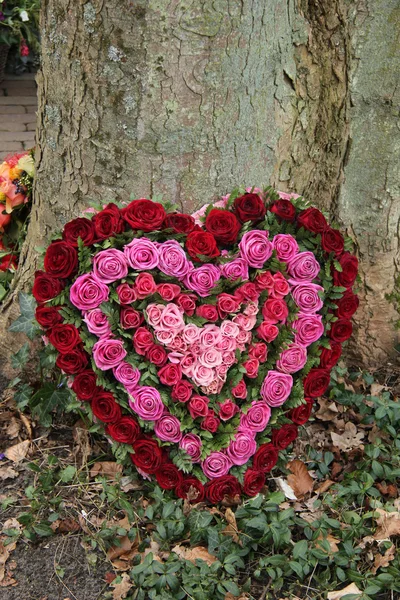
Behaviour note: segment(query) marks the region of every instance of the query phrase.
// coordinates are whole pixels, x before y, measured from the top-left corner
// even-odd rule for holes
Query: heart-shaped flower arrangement
[[[177,213],[173,206],[145,199],[135,200],[122,209],[111,203],[90,218],[76,218],[65,226],[61,237],[50,244],[44,258],[44,270],[36,272],[33,293],[38,303],[36,317],[58,354],[56,365],[71,378],[72,390],[97,422],[105,423],[105,433],[118,447],[115,454],[129,456],[142,477],[154,477],[162,488],[175,491],[178,497],[218,502],[226,496],[255,495],[263,488],[266,473],[277,463],[279,451],[287,447],[297,436],[298,426],[308,421],[314,399],[324,393],[329,384],[330,370],[339,360],[342,344],[352,333],[351,317],[359,304],[351,289],[356,279],[358,262],[348,250],[352,243],[328,225],[324,215],[295,194],[278,193],[268,188],[237,191],[191,215]]]

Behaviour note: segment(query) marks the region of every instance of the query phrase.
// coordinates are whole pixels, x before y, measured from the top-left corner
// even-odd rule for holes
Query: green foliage
[[[21,315],[13,322],[9,328],[10,331],[15,332],[24,333],[31,339],[38,335],[39,331],[35,318],[35,314],[36,302],[32,295],[20,292],[19,299]]]

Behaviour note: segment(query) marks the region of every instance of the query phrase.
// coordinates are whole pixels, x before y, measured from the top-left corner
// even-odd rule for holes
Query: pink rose
[[[96,308],[103,302],[108,301],[109,295],[109,288],[92,273],[80,275],[72,285],[70,289],[70,300],[72,304],[80,310],[84,311]]]
[[[259,310],[258,304],[255,303],[250,301],[247,305],[243,311],[243,313],[247,316],[255,316],[258,314]]]
[[[259,365],[259,361],[257,359],[253,358],[249,358],[246,362],[243,363],[243,366],[246,370],[246,376],[250,378],[256,378],[258,374]]]
[[[107,370],[116,367],[125,357],[127,353],[121,340],[107,338],[103,338],[94,344],[93,349],[93,355],[94,361],[97,367],[102,370]]]
[[[268,352],[266,344],[265,344],[261,342],[256,342],[249,348],[248,352],[250,357],[255,358],[261,363],[265,362],[267,358]]]
[[[249,409],[246,414],[242,414],[239,427],[239,431],[243,431],[260,432],[264,431],[270,419],[271,415],[271,409],[269,405],[265,402],[261,401],[254,401]]]
[[[273,323],[269,321],[263,321],[260,325],[256,330],[258,337],[262,339],[268,343],[272,342],[279,334],[279,330],[277,326]]]
[[[246,331],[251,331],[256,323],[257,319],[256,315],[248,316],[241,314],[234,316],[232,320],[232,321],[238,325],[241,328]]]
[[[187,288],[197,293],[199,296],[204,297],[208,296],[217,283],[220,278],[220,270],[214,265],[208,263],[200,266],[200,267],[190,270],[185,277],[184,282]]]
[[[219,327],[211,324],[206,324],[203,328],[200,337],[200,341],[203,346],[208,347],[212,347],[216,346],[222,337],[221,331]]]
[[[93,273],[98,279],[104,283],[111,283],[127,276],[128,272],[128,265],[124,253],[118,249],[112,248],[110,249],[104,250],[95,255],[93,261]]]
[[[209,400],[206,396],[193,395],[189,401],[188,405],[188,409],[190,414],[193,419],[200,417],[205,417],[208,413],[208,406]]]
[[[158,341],[163,344],[167,346],[169,346],[174,343],[173,342],[177,333],[175,330],[166,330],[162,329],[164,330],[156,330],[155,334]]]
[[[192,323],[190,324],[185,325],[183,332],[183,339],[187,344],[191,344],[198,340],[199,340],[200,335],[201,331],[201,328]]]
[[[216,349],[223,352],[230,352],[235,351],[237,346],[236,343],[236,339],[228,337],[225,334],[215,346]]]
[[[229,367],[235,363],[236,361],[236,357],[235,352],[231,351],[224,351],[222,354],[222,362],[225,366]]]
[[[182,352],[180,353],[186,352],[187,348],[188,350],[189,345],[184,339],[182,335],[182,333],[178,333],[174,338],[168,345],[168,349],[177,352]],[[172,359],[171,362],[173,362]]]
[[[182,372],[180,364],[167,364],[158,371],[158,376],[162,384],[170,386],[175,386],[182,377]]]
[[[204,366],[210,368],[214,368],[222,364],[222,357],[221,353],[214,348],[209,348],[204,350],[202,354],[200,354],[199,359],[199,363]]]
[[[238,399],[246,399],[247,397],[247,388],[245,383],[243,379],[231,390],[233,396]]]
[[[226,263],[221,266],[221,272],[222,276],[228,279],[233,281],[239,279],[248,280],[249,276],[248,267],[248,263],[242,258],[238,258]]]
[[[264,320],[271,322],[284,322],[288,316],[289,312],[285,301],[281,299],[268,298],[264,304],[262,309],[262,313]]]
[[[212,479],[226,475],[231,467],[232,463],[228,456],[219,451],[216,451],[211,453],[202,463],[202,469],[205,475],[210,479]]]
[[[193,353],[189,352],[182,357],[181,362],[181,367],[183,372],[186,376],[191,377],[193,372],[193,368],[197,361],[197,358]]]
[[[224,403],[220,403],[219,406],[219,416],[221,420],[226,421],[232,418],[240,410],[238,406],[230,400],[228,398]]]
[[[319,293],[324,291],[324,287],[311,283],[298,284],[292,289],[291,294],[296,304],[302,313],[311,314],[320,310],[323,306],[323,301],[319,295]]]
[[[137,299],[143,299],[149,296],[154,294],[156,290],[156,284],[152,275],[148,273],[140,273],[137,277],[135,281],[135,288],[137,295]]]
[[[172,330],[176,333],[183,330],[185,326],[185,324],[182,313],[178,306],[172,303],[166,305],[162,313],[160,323],[158,326],[161,329],[168,330]]]
[[[157,245],[159,256],[159,269],[165,274],[182,280],[191,268],[192,265],[187,258],[185,251],[176,240],[169,240]]]
[[[143,237],[134,239],[124,247],[124,253],[129,264],[135,271],[144,271],[153,269],[157,267],[159,262],[159,256],[156,245],[150,240],[147,238]]]
[[[164,304],[157,304],[153,303],[146,306],[145,312],[147,319],[148,323],[154,328],[158,327],[161,321],[161,317],[164,309]]]
[[[193,366],[192,377],[196,385],[204,387],[210,386],[214,378],[214,374],[212,369],[205,366],[199,363],[198,363]]]
[[[169,442],[179,442],[182,437],[182,433],[180,429],[180,421],[174,416],[168,413],[162,415],[155,423],[154,431],[158,438],[164,441]]]
[[[126,283],[119,285],[116,289],[118,296],[120,304],[125,305],[131,304],[137,299],[137,295],[136,291],[133,286]]]
[[[290,374],[281,373],[277,371],[271,370],[268,373],[261,387],[261,396],[269,406],[274,407],[280,406],[289,398],[293,384],[293,380]]]
[[[277,255],[278,260],[282,262],[287,262],[294,258],[295,255],[299,252],[299,248],[297,242],[293,236],[289,234],[278,234],[273,238],[272,243]]]
[[[100,338],[105,336],[109,337],[111,333],[111,328],[107,316],[102,312],[100,308],[96,308],[91,310],[84,313],[84,320],[90,333],[92,333]]]
[[[239,243],[239,246],[242,258],[245,259],[249,266],[256,268],[261,269],[266,261],[271,257],[273,250],[273,245],[268,239],[268,232],[260,230],[252,230],[245,233]]]
[[[309,252],[300,252],[292,259],[287,263],[290,276],[294,279],[296,283],[306,282],[310,282],[317,277],[321,268],[313,253],[308,251]]]
[[[276,298],[282,298],[288,294],[290,290],[290,287],[288,282],[282,274],[283,273],[276,273],[273,277],[273,287],[270,291],[271,297]]]
[[[158,390],[152,387],[142,386],[132,392],[132,397],[129,401],[130,408],[140,417],[144,420],[153,421],[160,419],[164,411],[164,406],[159,393]]]
[[[115,377],[119,382],[123,384],[125,388],[129,391],[131,391],[136,388],[140,379],[140,371],[129,363],[125,362],[121,362],[113,369],[113,373]]]
[[[292,324],[293,329],[296,331],[295,338],[295,342],[303,346],[308,346],[319,339],[324,334],[324,327],[321,315],[316,315],[299,313],[297,319]]]
[[[145,327],[139,327],[135,332],[133,338],[133,342],[134,348],[136,353],[144,356],[150,347],[153,345],[154,341],[152,333]]]
[[[165,301],[170,302],[180,295],[181,289],[179,285],[169,283],[157,284],[157,290],[156,290]]]
[[[202,443],[201,439],[198,435],[189,433],[184,435],[180,441],[179,445],[191,458],[193,462],[199,462],[201,455]]]
[[[253,435],[249,432],[238,432],[235,437],[234,441],[230,442],[230,443],[226,451],[227,455],[233,464],[238,465],[242,465],[246,463],[256,451],[257,445]]]
[[[196,315],[205,319],[210,322],[214,322],[218,321],[219,315],[218,317],[218,312],[215,306],[213,305],[207,304],[203,304],[196,309]]]
[[[304,346],[294,343],[293,342],[287,349],[283,350],[276,364],[277,369],[282,372],[291,374],[296,372],[302,369],[305,365],[307,361],[307,352]]]
[[[221,322],[220,330],[223,336],[230,338],[234,338],[233,339],[237,337],[239,333],[239,325],[234,322],[228,320]]]

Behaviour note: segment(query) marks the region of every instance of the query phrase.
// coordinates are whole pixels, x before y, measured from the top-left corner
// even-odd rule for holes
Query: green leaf
[[[72,481],[76,473],[76,469],[77,468],[72,465],[68,465],[66,468],[61,471],[60,476],[61,481],[65,483]]]
[[[33,390],[30,385],[24,384],[14,393],[14,400],[16,401],[18,409],[22,410],[24,408],[28,405],[33,393]]]
[[[40,523],[38,524],[33,526],[34,531],[41,537],[43,537],[52,536],[54,532],[53,531],[50,526],[45,523]]]
[[[19,299],[21,315],[13,322],[9,328],[9,331],[24,333],[32,340],[37,335],[38,329],[35,319],[35,314],[36,302],[32,295],[20,292]]]
[[[62,409],[66,407],[71,393],[69,388],[57,387],[53,384],[47,383],[32,396],[30,403],[33,413],[38,416],[39,420],[43,426],[48,427],[51,425],[52,419],[50,414],[55,408]]]
[[[13,368],[16,369],[22,369],[26,364],[29,357],[30,346],[28,342],[26,342],[20,349],[18,352],[11,357],[11,363]]]

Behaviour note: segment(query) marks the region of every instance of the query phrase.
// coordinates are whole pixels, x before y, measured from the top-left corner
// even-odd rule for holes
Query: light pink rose
[[[233,464],[226,454],[219,451],[216,451],[211,453],[202,463],[202,469],[207,478],[212,479],[226,475]]]
[[[295,338],[295,342],[303,346],[308,346],[319,339],[324,334],[324,326],[322,320],[322,316],[320,315],[307,314],[299,313],[297,319],[292,324],[293,329],[296,331]]]
[[[176,240],[168,240],[168,241],[158,244],[157,245],[159,256],[159,269],[164,273],[170,276],[176,277],[179,279],[183,279],[193,265],[189,261],[183,248]]]
[[[258,318],[254,315],[250,316],[242,315],[244,314],[239,314],[232,318],[233,322],[237,324],[240,328],[246,331],[251,331],[255,325]]]
[[[202,445],[201,439],[198,435],[189,433],[184,435],[180,441],[179,446],[191,457],[192,461],[196,463],[200,461]]]
[[[94,344],[93,349],[93,358],[97,367],[102,370],[107,370],[115,367],[124,360],[127,354],[122,341],[120,340],[108,338],[103,338]]]
[[[292,259],[299,251],[298,243],[292,235],[288,234],[278,234],[273,238],[272,243],[277,255],[278,260],[283,262],[287,262]]]
[[[170,344],[168,344],[168,349],[179,352],[183,353],[187,351],[189,347],[189,345],[185,340],[182,335],[183,334],[177,334],[174,338]]]
[[[204,366],[199,363],[196,363],[193,368],[192,378],[195,383],[200,386],[209,386],[213,380],[214,374],[212,369]]]
[[[191,344],[200,339],[201,328],[191,323],[186,325],[183,331],[183,339],[186,343]]]
[[[247,305],[243,311],[243,313],[247,316],[253,316],[257,315],[259,311],[259,307],[258,304],[255,303],[250,301]]]
[[[175,304],[171,303],[166,305],[162,313],[160,322],[158,328],[162,329],[167,331],[171,329],[175,331],[175,334],[184,329],[185,325],[182,313],[179,307]]]
[[[92,333],[98,337],[101,338],[105,336],[109,337],[111,333],[111,329],[110,324],[106,315],[102,312],[100,308],[96,308],[91,310],[84,313],[84,320],[90,333]]]
[[[213,347],[217,345],[222,338],[221,331],[219,327],[211,324],[206,324],[203,328],[200,337],[200,341],[203,346],[208,347]]]
[[[242,315],[237,315],[237,317],[233,317],[233,321],[226,320],[221,323],[220,330],[223,336],[230,338],[236,338],[239,333],[239,327],[237,323],[236,325],[235,319],[240,316],[244,316]]]
[[[232,463],[236,465],[243,465],[251,458],[256,451],[257,445],[252,432],[247,432],[240,431],[236,435],[234,440],[230,442],[226,452]]]
[[[319,293],[324,291],[324,287],[311,283],[298,284],[292,289],[291,294],[296,304],[302,313],[311,314],[320,310],[323,306],[323,301],[319,295]]]
[[[144,420],[153,421],[160,419],[164,411],[164,406],[159,393],[158,390],[152,387],[143,386],[137,388],[132,392],[132,396],[129,401],[130,408],[140,417]]]
[[[239,427],[239,431],[243,431],[260,432],[264,431],[270,419],[271,415],[271,408],[266,402],[262,401],[254,401],[249,409],[246,414],[242,414]]]
[[[123,252],[114,248],[109,248],[111,249],[104,250],[95,255],[93,261],[93,273],[101,282],[108,284],[123,278],[127,276],[128,272],[128,264]]]
[[[260,269],[263,267],[265,262],[272,256],[273,249],[272,243],[268,240],[268,232],[261,230],[252,230],[245,233],[239,243],[239,246],[242,258],[245,259],[249,266]]]
[[[147,321],[151,326],[155,328],[159,326],[161,319],[162,314],[164,310],[164,304],[158,304],[152,303],[147,306],[145,310],[145,314],[147,315]]]
[[[154,431],[158,438],[164,441],[169,442],[179,442],[182,437],[182,433],[180,429],[180,421],[174,416],[168,413],[164,413],[155,423]]]
[[[232,338],[229,338],[225,336],[223,336],[219,342],[215,345],[215,348],[223,352],[230,352],[235,351],[236,347],[236,340]]]
[[[236,362],[236,357],[234,352],[230,351],[226,351],[222,353],[222,363],[227,367],[231,366],[232,365]]]
[[[159,256],[156,245],[150,240],[147,238],[143,237],[134,239],[124,247],[124,253],[129,264],[134,270],[141,271],[150,270],[156,268],[159,262]]]
[[[172,329],[168,330],[163,329],[161,330],[155,330],[155,335],[158,341],[164,345],[169,346],[167,345],[171,344],[175,337],[177,333],[177,331]]]
[[[214,368],[222,364],[222,357],[221,353],[213,348],[207,348],[199,357],[199,363],[204,366],[210,368]]]
[[[300,252],[292,259],[287,263],[288,267],[288,273],[296,283],[310,282],[318,276],[321,267],[312,252]]]
[[[226,380],[227,373],[230,365],[227,363],[228,364],[223,364],[216,367],[215,372],[219,380],[224,381]]]
[[[302,369],[305,365],[307,361],[307,352],[304,346],[294,343],[286,349],[282,351],[279,358],[276,363],[277,369],[282,372],[291,374],[296,372]]]
[[[70,289],[70,300],[72,304],[80,310],[84,311],[96,308],[103,302],[107,301],[109,297],[109,288],[92,273],[88,273],[78,277],[72,285]]]
[[[280,406],[287,400],[290,395],[293,384],[293,380],[290,374],[281,373],[277,371],[271,370],[268,373],[261,387],[261,396],[269,406],[274,407]]]

